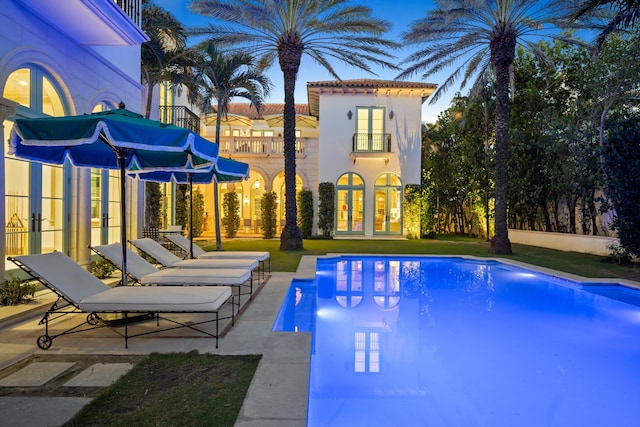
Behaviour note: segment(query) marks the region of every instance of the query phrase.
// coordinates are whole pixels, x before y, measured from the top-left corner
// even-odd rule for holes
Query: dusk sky
[[[353,4],[363,4],[372,8],[373,16],[385,19],[393,23],[389,36],[396,40],[400,40],[400,35],[412,21],[426,15],[427,10],[433,8],[433,2],[429,0],[403,0],[399,1],[379,0],[354,0]],[[328,73],[309,58],[304,55],[296,85],[295,99],[296,103],[307,103],[306,83],[310,81],[334,80]],[[188,27],[206,25],[210,19],[190,12],[188,8],[189,0],[154,0],[155,4],[171,12],[174,16]],[[399,72],[381,69],[376,72],[378,76],[373,75],[352,67],[344,66],[337,61],[332,61],[333,65],[342,79],[374,78],[393,80]],[[428,99],[423,105],[423,121],[434,122],[440,112],[448,107],[451,99],[455,94],[459,86],[455,85],[436,104],[430,105]],[[284,103],[284,95],[281,71],[276,63],[267,73],[272,81],[274,87],[267,102],[274,103]],[[437,84],[449,75],[446,71],[440,75],[436,75],[424,82]],[[396,53],[398,63],[408,55],[409,50],[404,50]],[[420,76],[414,76],[411,81],[421,82]]]

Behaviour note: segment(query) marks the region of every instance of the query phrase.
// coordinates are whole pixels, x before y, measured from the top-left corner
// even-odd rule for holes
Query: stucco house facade
[[[366,79],[355,80],[307,82],[308,104],[296,104],[296,153],[297,189],[310,189],[314,198],[314,233],[317,233],[318,189],[320,183],[329,182],[336,186],[336,197],[334,233],[335,237],[368,237],[400,236],[405,234],[402,205],[405,184],[420,184],[421,174],[421,121],[422,104],[436,88],[435,84]],[[241,225],[239,235],[260,234],[260,198],[265,191],[275,191],[277,196],[279,225],[284,222],[284,193],[282,143],[282,104],[265,104],[259,112],[248,104],[235,103],[230,105],[227,121],[222,124],[220,144],[222,154],[247,163],[251,166],[251,176],[247,182],[232,185],[232,191],[237,191],[241,202]],[[213,141],[215,133],[215,117],[203,120],[203,135]],[[213,190],[211,186],[200,186],[199,190],[205,195],[205,206],[212,206]],[[213,230],[213,218],[207,213],[205,235]],[[222,193],[230,190],[225,184]]]
[[[5,261],[8,255],[62,251],[86,266],[90,260],[89,244],[105,243],[116,239],[120,221],[117,208],[119,204],[117,172],[75,168],[70,164],[54,166],[21,160],[7,154],[9,134],[15,118],[73,115],[114,108],[122,101],[132,111],[141,111],[144,88],[140,83],[140,45],[149,38],[140,29],[140,0],[67,0],[63,2],[31,0],[6,0],[0,9],[0,112],[4,143],[4,153],[0,161],[0,219],[3,223],[0,250],[4,261],[0,265],[0,279],[6,277],[5,270],[16,266]],[[138,228],[138,191],[130,188],[129,213],[130,231]]]

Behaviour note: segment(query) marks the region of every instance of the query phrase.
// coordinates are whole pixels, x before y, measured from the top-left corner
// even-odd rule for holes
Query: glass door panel
[[[64,181],[63,176],[63,168],[59,166],[42,165],[42,202],[40,213],[36,214],[36,225],[37,229],[40,234],[40,253],[47,253],[55,250],[59,251],[63,251],[63,230],[64,214],[63,185]]]
[[[351,227],[350,231],[363,232],[363,190],[352,190],[352,203],[349,205],[351,206],[350,213],[352,220]]]
[[[390,188],[388,191],[388,204],[389,208],[388,215],[388,221],[389,227],[387,232],[394,234],[401,234],[402,230],[402,203],[401,190],[394,188]]]
[[[108,170],[108,181],[107,226],[106,224],[107,232],[107,243],[121,242],[121,230],[120,226],[121,222],[120,201],[121,197],[120,196],[121,192],[120,185],[120,175],[118,171]]]
[[[25,161],[9,158],[5,158],[5,168],[6,176],[19,179],[6,180],[5,216],[6,222],[6,255],[25,255],[29,254],[28,237],[31,222],[30,217],[29,189],[30,185],[29,174],[29,163]]]
[[[375,205],[376,203],[375,212],[375,232],[386,232],[387,226],[387,196],[386,191],[382,190],[376,190],[375,195]]]
[[[345,232],[349,231],[349,190],[338,190],[338,203],[337,222],[336,231],[341,232]]]
[[[105,243],[103,231],[106,227],[107,220],[105,210],[103,206],[103,190],[104,186],[103,179],[103,172],[98,169],[91,169],[91,182],[90,186],[91,208],[91,245],[99,245]]]

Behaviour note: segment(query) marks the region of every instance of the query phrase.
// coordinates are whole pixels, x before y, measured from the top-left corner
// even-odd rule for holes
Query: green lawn
[[[442,235],[435,239],[405,240],[304,240],[304,250],[294,251],[279,251],[279,239],[270,240],[256,239],[239,239],[223,240],[223,250],[248,250],[269,251],[271,255],[271,266],[273,271],[295,271],[302,255],[320,255],[330,253],[410,254],[449,255],[471,255],[481,257],[496,257],[488,252],[489,243],[482,240],[458,236]],[[511,246],[515,254],[501,257],[587,277],[601,278],[605,277],[626,279],[640,281],[640,268],[635,264],[621,265],[605,262],[605,257],[573,252],[566,252],[515,244]],[[215,250],[215,242],[198,241],[207,250]]]
[[[204,426],[232,427],[235,422],[260,359],[260,355],[230,356],[194,353],[178,353],[164,354],[152,353],[110,387],[105,390],[65,424],[65,427],[82,426]]]

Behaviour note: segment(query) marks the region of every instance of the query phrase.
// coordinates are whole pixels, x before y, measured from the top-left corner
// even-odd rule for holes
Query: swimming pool
[[[494,261],[481,261],[450,257],[343,257],[318,259],[316,281],[294,281],[273,329],[313,332],[307,426],[640,426],[640,347],[640,292],[622,286],[585,284]]]

